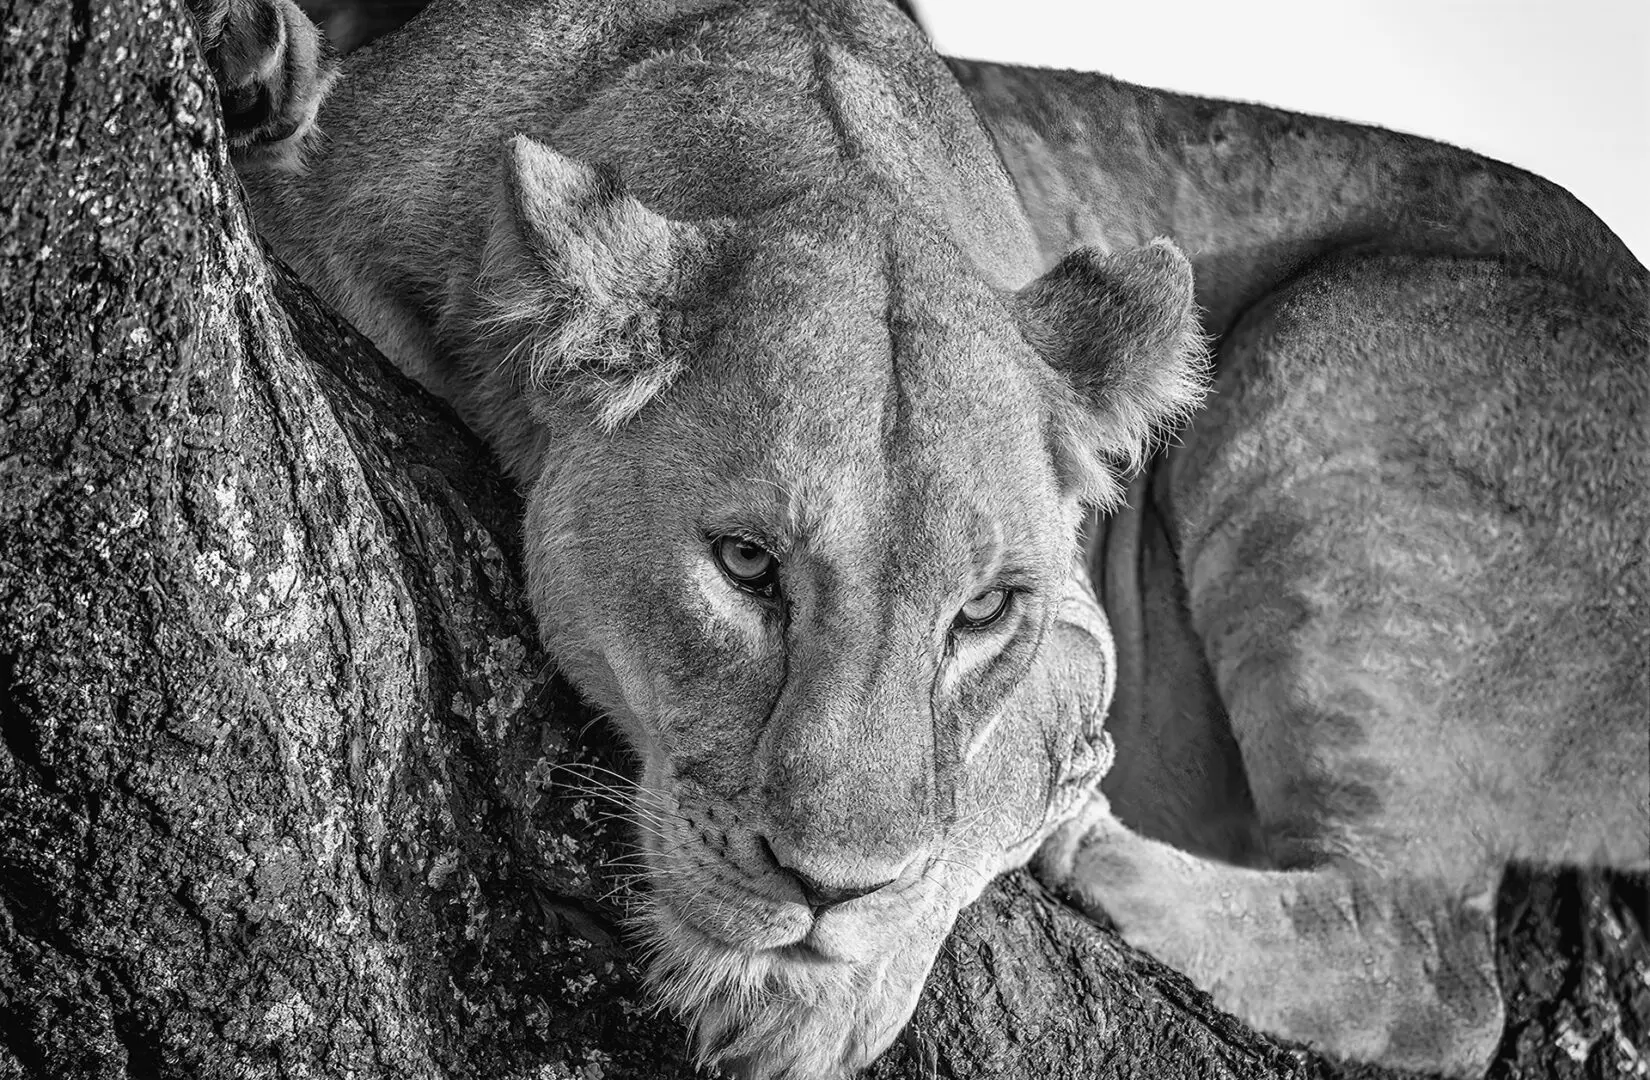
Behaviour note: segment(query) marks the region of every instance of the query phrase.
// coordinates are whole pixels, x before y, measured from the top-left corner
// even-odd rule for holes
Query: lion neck
[[[1450,146],[1405,134],[1258,106],[1168,93],[1086,73],[1054,73],[953,59],[950,64],[983,118],[1021,195],[1048,261],[1074,246],[1130,247],[1160,235],[1174,239],[1193,261],[1207,331],[1220,334],[1250,305],[1314,259],[1336,250],[1364,248],[1390,253],[1499,258],[1531,265],[1600,294],[1642,295],[1645,270],[1600,220],[1560,187],[1537,176]]]
[[[1252,865],[1259,856],[1254,806],[1244,766],[1199,639],[1190,621],[1178,558],[1167,479],[1170,450],[1132,481],[1125,504],[1112,513],[1093,513],[1083,527],[1089,578],[1109,622],[1116,660],[1115,687],[1105,724],[1116,746],[1116,761],[1100,786],[1120,819],[1141,833],[1183,850],[1241,865]]]

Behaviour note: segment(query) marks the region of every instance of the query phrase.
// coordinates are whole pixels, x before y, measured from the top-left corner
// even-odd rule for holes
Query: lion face
[[[752,221],[711,227],[665,221],[621,194],[609,178],[540,149],[520,149],[516,224],[530,235],[498,241],[501,252],[554,270],[544,349],[527,339],[511,349],[531,356],[535,413],[556,441],[532,483],[527,524],[528,582],[546,640],[566,673],[616,721],[642,764],[634,810],[648,874],[640,918],[655,991],[696,1029],[701,1055],[752,1076],[833,1077],[867,1064],[905,1025],[938,947],[958,913],[996,873],[1024,862],[1103,769],[1098,723],[1110,685],[1110,640],[1090,596],[1085,645],[1043,649],[1070,594],[1082,500],[1112,478],[1084,427],[1105,421],[1049,358],[1134,317],[1120,288],[1109,317],[1074,328],[1055,314],[1072,306],[1081,266],[1014,294],[993,290],[939,231],[874,201],[803,198]],[[505,308],[519,312],[532,286],[516,276]],[[1061,688],[1090,698],[1085,711],[1062,707]],[[1123,402],[1137,387],[1115,376],[1111,391]],[[620,251],[623,271],[588,263]],[[1180,330],[1190,290],[1171,321]]]
[[[659,985],[700,1027],[709,1049],[734,1058],[758,1053],[757,1025],[795,1032],[800,1015],[762,1016],[739,1003],[785,1000],[785,1015],[850,1004],[861,1016],[832,1066],[864,1064],[904,1023],[940,938],[1013,850],[1040,835],[1058,760],[1044,760],[1033,782],[1004,791],[986,771],[1004,702],[1023,678],[1060,600],[1074,546],[1076,501],[1063,492],[1047,447],[1038,372],[1002,301],[979,284],[963,305],[922,278],[877,265],[890,245],[897,265],[922,238],[845,232],[784,235],[755,253],[708,314],[712,340],[663,395],[544,474],[532,497],[530,574],[539,610],[562,613],[548,630],[581,683],[618,721],[644,764],[637,816],[652,878],[644,916]]]

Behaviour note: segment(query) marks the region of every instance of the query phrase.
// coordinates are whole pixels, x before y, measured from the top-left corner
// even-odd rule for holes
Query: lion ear
[[[1123,478],[1141,466],[1154,442],[1188,417],[1204,398],[1208,383],[1205,342],[1197,323],[1191,265],[1170,241],[1159,239],[1143,247],[1108,255],[1080,248],[1015,295],[1013,305],[1022,335],[1058,376],[1051,437],[1062,479],[1087,502],[1107,507],[1121,500]]]
[[[685,360],[683,304],[708,257],[708,235],[696,224],[666,219],[625,192],[614,169],[574,160],[522,134],[507,146],[503,184],[478,285],[483,328],[504,354],[492,362],[520,364],[515,376],[530,389],[589,403],[603,426],[611,429],[631,417],[678,374]]]

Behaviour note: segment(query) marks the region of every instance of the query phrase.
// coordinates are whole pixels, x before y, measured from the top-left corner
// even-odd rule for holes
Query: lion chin
[[[660,897],[645,898],[637,922],[648,959],[647,980],[658,1004],[683,1019],[691,1031],[699,1067],[715,1066],[743,1080],[842,1080],[870,1064],[894,1040],[915,1008],[934,951],[906,946],[864,959],[834,959],[830,936],[810,933],[792,944],[762,948],[742,948],[717,940],[687,922]]]

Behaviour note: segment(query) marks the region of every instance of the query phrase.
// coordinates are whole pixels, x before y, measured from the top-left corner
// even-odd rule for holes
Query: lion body
[[[1107,530],[1099,574],[1120,660],[1119,693],[1108,719],[1120,762],[1102,786],[1118,819],[1139,834],[1204,857],[1194,869],[1119,834],[1110,850],[1087,833],[1091,861],[1062,871],[1071,889],[1112,916],[1131,940],[1183,970],[1251,1023],[1358,1058],[1471,1075],[1481,1071],[1502,1036],[1492,919],[1496,884],[1506,863],[1645,865],[1645,660],[1642,457],[1645,380],[1619,313],[1600,312],[1567,286],[1493,261],[1394,256],[1331,261],[1249,313],[1225,340],[1212,403]],[[1277,980],[1278,969],[1323,973],[1294,987]],[[1533,401],[1548,405],[1546,424],[1529,423]]]
[[[1400,685],[1432,684],[1447,699],[1426,707],[1439,726],[1424,733],[1402,728],[1380,757],[1437,768],[1436,751],[1459,742],[1449,759],[1480,759],[1480,783],[1446,811],[1483,840],[1434,849],[1439,862],[1459,868],[1529,852],[1567,861],[1643,859],[1643,838],[1619,829],[1648,794],[1642,742],[1650,647],[1650,462],[1647,274],[1617,238],[1567,192],[1536,176],[1429,140],[1255,106],[1187,98],[1074,73],[1045,73],[952,61],[1001,147],[1046,253],[1078,245],[1127,246],[1135,235],[1171,235],[1191,253],[1206,330],[1221,336],[1215,394],[1182,438],[1137,482],[1128,505],[1101,525],[1093,571],[1113,622],[1129,622],[1112,730],[1224,711],[1231,668],[1250,665],[1305,699],[1328,679],[1281,678],[1265,649],[1361,668],[1360,649],[1439,665],[1431,676],[1397,665]],[[1355,779],[1351,760],[1308,761],[1286,743],[1242,746],[1248,768],[1274,768],[1308,787]],[[1312,704],[1350,744],[1366,741],[1370,703]],[[1444,807],[1384,809],[1397,836],[1420,836]],[[1106,781],[1113,789],[1154,756],[1150,737]],[[1338,639],[1294,640],[1323,613],[1333,614]],[[1239,584],[1260,555],[1279,564],[1248,596]],[[1230,782],[1215,784],[1238,817],[1252,815]],[[1380,647],[1347,632],[1352,621],[1379,625]],[[1219,740],[1192,757],[1221,775]],[[1251,831],[1241,827],[1218,845],[1233,859]],[[1284,867],[1300,862],[1283,847],[1262,857]],[[1152,656],[1187,654],[1153,669]],[[1469,674],[1474,686],[1442,692]]]
[[[1187,973],[1253,1024],[1351,1056],[1456,1073],[1481,1072],[1501,1033],[1491,916],[1495,886],[1508,860],[1646,866],[1650,625],[1650,307],[1645,268],[1569,193],[1538,177],[1429,140],[1255,106],[1187,98],[1091,76],[951,61],[1002,151],[1045,253],[1076,245],[1126,246],[1135,235],[1172,236],[1192,257],[1205,329],[1219,336],[1214,394],[1177,445],[1161,455],[1091,542],[1093,573],[1117,642],[1119,689],[1108,716],[1119,763],[1102,785],[1110,809],[1074,826],[1047,851],[1044,873],[1116,920],[1126,936]],[[1277,980],[1278,969],[1319,973],[1295,983]]]
[[[259,227],[307,279],[489,440],[528,493],[527,562],[536,612],[562,669],[617,722],[642,761],[636,806],[651,883],[643,925],[660,994],[699,1030],[702,1054],[754,1077],[836,1076],[864,1064],[897,1034],[954,914],[995,874],[1042,849],[1041,873],[1259,1026],[1346,1055],[1460,1071],[1481,1068],[1500,1026],[1488,899],[1508,858],[1644,863],[1649,456],[1644,271],[1597,220],[1553,185],[1436,143],[1249,106],[1195,101],[1086,76],[940,61],[890,6],[845,1],[791,6],[441,4],[351,62],[321,111],[306,170],[247,176]],[[1157,235],[1187,247],[1218,370],[1212,405],[1116,504],[1131,467],[1199,394],[1185,265]],[[731,589],[706,549],[729,535],[780,555],[783,605]],[[1015,597],[1009,623],[975,633],[949,614],[993,581]],[[1109,708],[1120,764],[1090,797],[1111,756],[1099,722]]]

